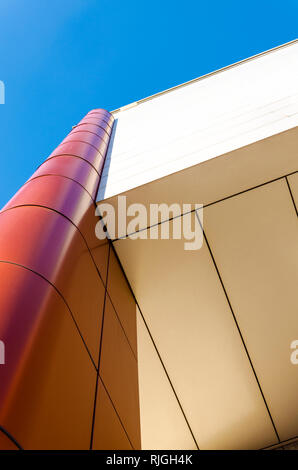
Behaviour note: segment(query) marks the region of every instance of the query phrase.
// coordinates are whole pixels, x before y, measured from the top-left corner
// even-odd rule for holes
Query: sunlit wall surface
[[[151,222],[148,218],[140,227],[142,237],[115,239],[113,243],[138,303],[138,340],[142,448],[198,449],[254,449],[267,448],[294,440],[298,437],[298,365],[292,363],[292,342],[298,339],[298,255],[297,205],[298,200],[298,46],[297,41],[243,62],[114,111],[115,122],[98,196],[98,202],[103,198],[117,209],[117,194],[125,195],[127,204],[141,203],[149,213],[150,204],[199,203],[204,205],[204,244],[199,250],[190,252],[183,250],[184,241],[177,239],[150,239]],[[169,217],[161,215],[161,229]]]

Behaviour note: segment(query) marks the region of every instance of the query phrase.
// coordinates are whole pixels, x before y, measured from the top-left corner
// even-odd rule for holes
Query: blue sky
[[[5,104],[0,104],[0,155],[1,171],[0,206],[1,208],[72,128],[91,108],[100,107],[112,110],[124,105],[294,39],[298,36],[298,0],[251,0],[247,2],[234,1],[161,0],[0,0],[0,78],[5,84]]]

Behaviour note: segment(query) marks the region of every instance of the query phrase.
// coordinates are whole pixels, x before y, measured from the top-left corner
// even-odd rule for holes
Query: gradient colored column
[[[115,383],[124,379],[114,367],[120,359],[118,344],[126,350],[127,334],[125,330],[127,321],[135,324],[131,309],[122,303],[117,309],[117,295],[107,285],[115,275],[108,273],[109,259],[114,256],[108,240],[100,241],[95,238],[95,199],[113,126],[113,117],[109,112],[97,108],[86,115],[0,212],[0,340],[5,344],[5,364],[0,365],[0,448],[49,449],[88,449],[92,445],[97,448],[140,448],[137,361],[127,355],[121,368],[133,377],[133,382],[124,381],[122,400],[114,394]],[[122,292],[133,303],[133,298],[121,271]],[[136,331],[132,325],[130,342],[136,347]],[[129,413],[135,420],[128,420],[124,396],[130,405]],[[116,338],[118,343],[111,346]]]

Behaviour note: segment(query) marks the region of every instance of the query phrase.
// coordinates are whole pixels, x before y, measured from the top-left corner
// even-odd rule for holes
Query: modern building
[[[111,112],[96,108],[84,117],[0,212],[0,336],[2,356],[0,367],[0,448],[51,449],[258,449],[295,447],[298,434],[298,232],[297,221],[298,187],[298,40]],[[102,207],[114,207],[119,230],[123,195],[131,217],[135,208],[142,206],[145,214],[150,214],[152,204],[162,204],[172,210],[160,210],[157,222],[145,217],[139,219],[137,229],[114,235],[107,224],[105,229],[112,239],[97,237],[106,222]],[[177,222],[184,223],[192,214],[198,223],[202,245],[196,249],[185,249],[185,238],[161,236],[166,225],[171,232]]]

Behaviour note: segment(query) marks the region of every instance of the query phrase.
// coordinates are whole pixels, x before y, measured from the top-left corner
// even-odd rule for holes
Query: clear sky
[[[0,207],[2,207],[79,120],[92,108],[101,107],[111,110],[194,78],[294,39],[298,36],[298,0],[251,0],[247,2],[236,0],[183,0],[0,0],[0,78],[5,84],[5,104],[0,104],[0,153],[1,170]]]

